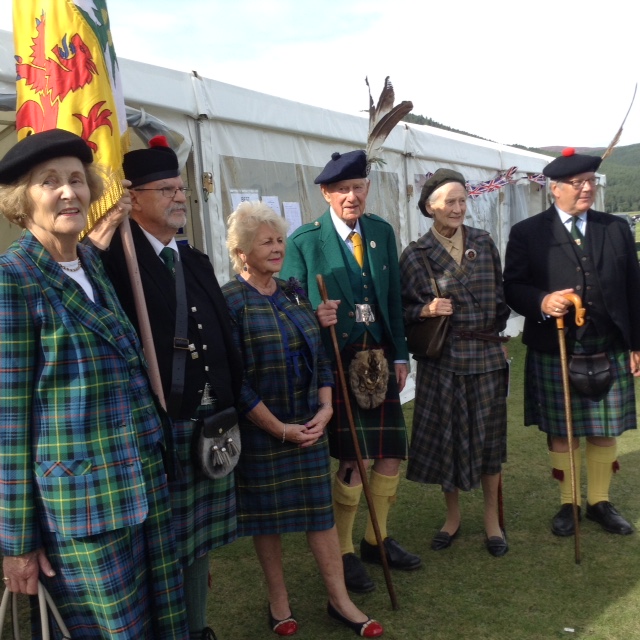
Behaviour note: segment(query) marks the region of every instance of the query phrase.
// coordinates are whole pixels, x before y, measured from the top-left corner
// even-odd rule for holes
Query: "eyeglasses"
[[[576,190],[580,190],[584,187],[585,183],[589,183],[591,187],[596,187],[599,183],[599,177],[592,177],[594,178],[583,179],[565,180],[559,181],[564,183],[569,184]]]
[[[164,187],[160,188],[134,188],[133,191],[160,191],[163,197],[170,199],[174,199],[177,193],[179,192],[186,196],[189,196],[191,192],[190,188],[181,187],[177,188],[173,187]]]

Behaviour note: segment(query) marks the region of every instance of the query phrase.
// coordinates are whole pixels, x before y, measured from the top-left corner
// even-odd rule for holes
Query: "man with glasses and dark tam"
[[[189,245],[176,242],[175,236],[187,223],[187,198],[189,190],[184,187],[176,155],[162,135],[150,140],[150,147],[125,154],[123,165],[125,176],[131,183],[131,227],[168,412],[173,426],[176,478],[170,485],[173,517],[179,555],[184,571],[185,596],[191,640],[214,640],[216,635],[206,622],[206,611],[209,569],[208,551],[235,540],[236,534],[235,491],[233,473],[218,480],[205,479],[197,472],[191,458],[194,421],[203,410],[219,412],[234,405],[240,387],[242,373],[240,357],[233,345],[227,308],[208,256]],[[115,234],[109,248],[102,253],[102,258],[123,307],[138,330],[139,325],[120,234]],[[183,337],[186,329],[187,341],[174,341],[175,336]],[[178,301],[184,298],[181,291],[186,295],[186,306]]]
[[[575,468],[580,513],[581,438],[587,441],[584,450],[587,474],[586,517],[611,534],[630,535],[634,529],[609,501],[609,490],[613,474],[619,470],[616,441],[623,432],[637,427],[633,376],[640,377],[640,272],[633,239],[627,223],[615,216],[592,209],[597,191],[600,157],[580,154],[567,148],[561,155],[543,169],[555,202],[548,210],[512,226],[505,257],[504,286],[506,300],[510,307],[525,318],[523,341],[527,346],[525,393],[525,425],[536,424],[546,433],[553,477],[560,482],[561,506],[551,522],[552,533],[558,536],[574,536],[569,445],[567,434],[557,319],[563,317],[571,383]],[[586,313],[584,326],[576,326],[574,304],[567,294],[578,294]]]

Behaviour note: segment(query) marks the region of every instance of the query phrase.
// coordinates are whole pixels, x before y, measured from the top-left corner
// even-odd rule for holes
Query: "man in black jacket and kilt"
[[[523,340],[527,347],[525,394],[525,423],[538,425],[547,435],[553,476],[560,481],[561,507],[552,520],[552,532],[560,537],[574,535],[569,453],[556,319],[565,316],[567,353],[576,385],[580,385],[580,374],[587,384],[575,386],[572,378],[571,399],[573,422],[576,481],[579,493],[581,457],[579,438],[586,439],[587,494],[586,517],[599,524],[609,533],[627,535],[634,529],[609,501],[609,489],[613,473],[619,469],[615,439],[625,431],[637,428],[633,376],[640,377],[640,272],[633,239],[626,222],[613,215],[593,210],[598,180],[596,172],[601,162],[601,157],[578,154],[572,149],[567,149],[544,169],[555,202],[549,209],[512,227],[506,251],[504,285],[506,300],[510,307],[525,317]],[[586,324],[577,328],[572,303],[564,294],[580,295],[586,314]],[[601,371],[598,384],[591,384],[589,372]]]

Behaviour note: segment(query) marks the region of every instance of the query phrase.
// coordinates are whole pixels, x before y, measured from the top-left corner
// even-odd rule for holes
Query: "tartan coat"
[[[148,506],[137,432],[158,433],[158,441],[162,440],[158,415],[149,405],[145,425],[133,424],[133,401],[128,391],[131,368],[145,362],[134,330],[118,301],[98,257],[91,248],[79,244],[78,252],[89,279],[99,290],[105,308],[90,302],[78,284],[70,279],[28,230],[0,258],[0,379],[3,387],[0,414],[0,548],[4,555],[20,555],[42,547],[40,526],[62,538],[87,537],[142,523],[147,518]]]
[[[336,232],[328,209],[320,218],[297,229],[288,239],[284,264],[280,274],[282,278],[297,277],[315,309],[322,301],[317,287],[316,274],[323,274],[329,300],[342,300],[338,308],[337,338],[340,351],[344,348],[355,323],[355,307],[349,276],[340,245],[342,241]],[[365,240],[365,248],[371,271],[371,276],[377,299],[377,311],[382,323],[384,334],[383,340],[390,346],[390,360],[408,360],[400,296],[400,281],[396,240],[391,225],[380,217],[366,212],[359,220]],[[326,351],[333,361],[335,355],[329,332],[323,329],[322,333]]]
[[[505,329],[510,313],[503,294],[501,263],[498,251],[488,231],[463,225],[465,254],[459,266],[430,230],[418,240],[411,243],[401,254],[400,263],[404,317],[407,324],[418,322],[421,309],[437,295],[431,288],[431,281],[422,260],[428,258],[442,296],[451,298],[454,308],[450,323],[450,329],[441,356],[433,364],[439,368],[449,370],[461,375],[481,373],[501,369],[506,366],[501,344],[477,339],[455,339],[451,331],[470,331],[483,332],[492,331],[496,335]],[[472,260],[468,256],[468,251],[476,251],[476,257]]]
[[[511,230],[505,257],[504,283],[506,299],[512,309],[526,318],[522,341],[533,349],[548,353],[559,353],[559,348],[555,318],[543,318],[541,308],[542,299],[550,292],[572,288],[579,294],[584,282],[572,241],[553,204],[549,209],[514,225]],[[606,309],[623,337],[626,349],[640,351],[640,271],[633,239],[626,221],[610,214],[589,209],[587,216],[587,234]],[[575,325],[572,315],[564,321],[567,326]]]

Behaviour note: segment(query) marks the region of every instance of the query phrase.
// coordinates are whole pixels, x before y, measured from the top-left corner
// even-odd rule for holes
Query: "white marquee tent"
[[[225,219],[232,210],[235,197],[271,197],[282,214],[285,202],[290,210],[300,209],[302,222],[311,221],[324,211],[325,204],[313,180],[334,151],[343,152],[365,146],[368,124],[367,115],[349,115],[321,109],[200,77],[197,73],[180,72],[120,58],[121,70],[129,125],[137,135],[132,137],[137,147],[157,133],[166,133],[185,167],[184,175],[193,189],[190,204],[190,224],[187,234],[190,241],[210,255],[220,281],[226,281],[230,275],[225,246]],[[512,183],[500,189],[469,201],[468,224],[488,229],[503,251],[511,224],[545,208],[545,189],[527,177],[541,172],[549,157],[429,127],[400,123],[386,141],[383,156],[387,164],[371,173],[372,187],[367,208],[387,219],[395,228],[400,250],[427,230],[429,223],[416,208],[423,175],[442,166],[459,170],[471,183],[490,180],[500,172],[517,166]],[[0,156],[15,142],[15,67],[12,32],[0,31]],[[18,233],[3,221],[0,230],[0,248],[4,248]],[[369,100],[363,81],[363,106]]]

